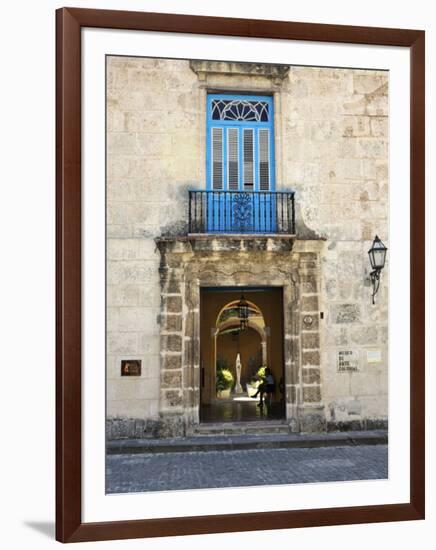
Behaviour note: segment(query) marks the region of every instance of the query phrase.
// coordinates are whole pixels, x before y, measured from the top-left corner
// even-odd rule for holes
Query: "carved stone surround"
[[[280,89],[289,72],[289,66],[273,64],[239,62],[190,60],[190,69],[196,74],[200,83],[209,86],[231,85],[235,81],[239,90],[244,90],[244,84],[252,85],[254,80],[260,85],[264,85],[265,89],[272,91],[276,91]]]
[[[292,237],[225,236],[204,236],[166,237],[155,239],[161,254],[160,275],[162,297],[161,314],[161,331],[160,416],[163,435],[188,435],[199,421],[200,389],[200,287],[223,286],[283,286],[284,308],[284,351],[286,398],[286,416],[291,432],[325,431],[326,427],[321,382],[319,316],[319,254],[323,245],[321,240],[299,241]]]
[[[203,80],[207,74],[222,74],[259,76],[281,81],[286,77],[289,71],[289,66],[285,65],[261,63],[237,62],[221,61],[199,60],[190,60],[190,68],[196,73],[200,80]]]

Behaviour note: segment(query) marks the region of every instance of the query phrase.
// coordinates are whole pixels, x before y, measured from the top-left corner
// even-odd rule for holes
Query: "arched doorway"
[[[215,356],[216,376],[220,369],[226,369],[232,374],[234,382],[232,389],[234,394],[241,396],[249,393],[249,387],[262,366],[267,365],[267,341],[265,321],[260,308],[253,302],[247,300],[247,326],[242,326],[238,308],[239,300],[233,300],[224,306],[217,317],[215,343]],[[218,387],[216,393],[217,399],[228,396],[228,391],[224,392]]]
[[[283,353],[281,289],[245,289],[243,294],[246,307],[246,323],[241,323],[241,314],[240,310],[241,290],[224,290],[205,289],[202,304],[202,367],[201,422],[260,420],[284,418],[284,397],[280,391],[284,387],[283,372]],[[259,394],[255,395],[258,387],[262,382],[266,367],[270,367],[275,383],[275,389],[268,404],[259,402]],[[212,321],[208,338],[206,325]]]

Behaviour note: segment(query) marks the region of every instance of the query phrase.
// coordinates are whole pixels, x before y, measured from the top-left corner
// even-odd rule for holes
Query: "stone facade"
[[[371,304],[368,252],[376,232],[389,247],[388,222],[388,73],[376,71],[265,65],[117,57],[109,57],[107,70],[107,410],[109,438],[183,434],[198,421],[198,367],[199,363],[198,290],[200,284],[282,286],[284,290],[286,399],[289,425],[293,431],[379,427],[386,424],[388,407],[388,268],[383,272],[375,306]],[[205,163],[206,95],[208,90],[273,94],[275,110],[276,189],[296,191],[297,225],[293,238],[195,238],[187,236],[188,189],[205,189]],[[141,377],[121,377],[120,359],[141,359]],[[354,359],[353,368],[340,372],[339,355],[347,353]]]
[[[321,393],[319,310],[319,286],[315,283],[319,278],[319,264],[323,241],[297,241],[293,238],[256,237],[248,236],[240,237],[189,236],[161,238],[157,240],[162,259],[160,268],[163,301],[162,318],[174,314],[168,310],[168,284],[175,280],[180,284],[179,305],[183,321],[181,330],[168,331],[163,323],[161,333],[161,348],[162,366],[160,374],[161,385],[160,411],[163,416],[177,418],[177,426],[184,426],[188,431],[199,422],[200,374],[200,314],[199,307],[201,287],[258,286],[283,287],[284,303],[284,360],[286,388],[286,416],[293,431],[313,431],[320,428],[325,429],[325,416]],[[312,280],[315,285],[308,291],[300,282]]]

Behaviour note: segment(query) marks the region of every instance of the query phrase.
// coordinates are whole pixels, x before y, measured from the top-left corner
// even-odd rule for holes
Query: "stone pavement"
[[[214,450],[206,452],[158,452],[138,454],[124,454],[108,455],[106,465],[106,493],[136,492],[249,486],[378,479],[386,479],[388,475],[388,446],[384,444],[377,445],[336,446],[304,448],[257,448],[242,450]]]

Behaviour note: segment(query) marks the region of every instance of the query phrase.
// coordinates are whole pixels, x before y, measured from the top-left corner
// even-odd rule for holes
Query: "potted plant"
[[[227,366],[227,362],[222,360],[217,360],[216,381],[216,386],[217,396],[223,398],[230,397],[230,393],[234,382],[234,377],[231,371]]]

